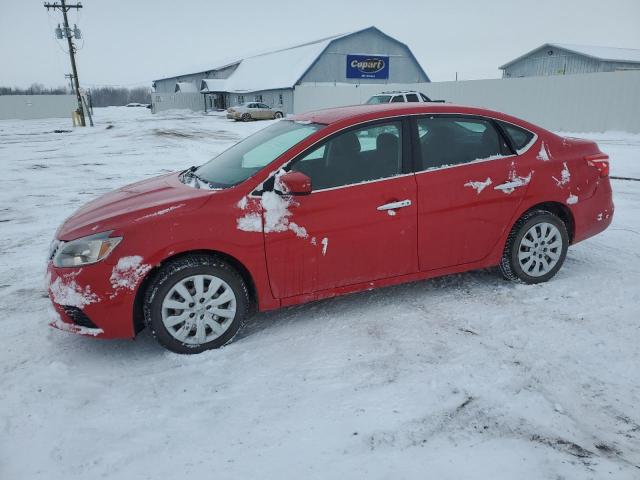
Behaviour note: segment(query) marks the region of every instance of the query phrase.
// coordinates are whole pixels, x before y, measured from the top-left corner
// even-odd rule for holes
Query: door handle
[[[380,211],[394,210],[410,206],[412,204],[411,200],[405,199],[407,200],[398,201],[385,204],[377,207],[377,210]]]

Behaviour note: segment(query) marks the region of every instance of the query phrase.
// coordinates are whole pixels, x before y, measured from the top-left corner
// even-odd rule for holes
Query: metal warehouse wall
[[[278,89],[276,90],[268,90],[244,93],[232,93],[226,94],[227,104],[229,106],[234,106],[243,102],[239,101],[243,98],[245,102],[251,102],[256,101],[256,98],[259,94],[262,98],[261,103],[264,103],[272,107],[282,107],[282,110],[286,113],[293,113],[293,89]],[[282,95],[282,103],[280,103],[280,95]]]
[[[640,71],[613,72],[487,80],[375,86],[363,85],[356,87],[351,85],[325,86],[304,85],[296,87],[294,94],[294,108],[296,113],[327,107],[363,103],[370,96],[383,90],[400,89],[418,89],[434,99],[444,99],[448,102],[488,108],[505,112],[532,122],[550,130],[581,132],[598,132],[613,130],[640,133]]]
[[[361,32],[333,41],[324,53],[322,53],[315,63],[301,79],[301,83],[314,82],[333,82],[378,84],[391,83],[424,82],[428,80],[419,68],[419,64],[412,56],[409,49],[401,43],[374,30],[366,30]],[[356,79],[346,78],[347,54],[378,55],[389,56],[389,79]]]
[[[151,94],[152,98],[152,112],[155,113],[168,110],[177,109],[186,109],[196,111],[204,111],[204,99],[202,94],[197,92],[188,92],[168,93],[156,92]]]
[[[28,119],[51,118],[60,118],[67,117],[71,120],[71,113],[77,106],[75,95],[2,95],[0,98],[0,119]]]
[[[609,72],[617,70],[639,68],[638,64],[619,62],[609,62],[597,60],[592,58],[562,49],[554,47],[546,47],[535,52],[507,67],[503,73],[503,77],[541,76],[565,74],[573,74],[603,72]]]
[[[174,93],[176,82],[184,82],[193,83],[198,91],[199,90],[202,79],[224,79],[229,77],[237,67],[237,65],[233,65],[217,70],[204,71],[156,80],[155,81],[155,91],[159,93]]]
[[[194,111],[204,111],[204,98],[201,93],[191,92],[165,93],[156,92],[152,94],[152,113],[175,109],[186,109]],[[238,96],[240,95],[244,98],[244,102],[254,102],[257,95],[262,95],[262,102],[272,107],[279,105],[279,95],[282,94],[283,98],[283,109],[285,113],[293,113],[293,94],[291,89],[283,89],[281,90],[274,90],[260,91],[236,94],[236,93],[225,94],[228,106],[233,106],[238,104]]]

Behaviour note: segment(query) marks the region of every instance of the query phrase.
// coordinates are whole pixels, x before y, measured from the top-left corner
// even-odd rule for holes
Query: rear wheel
[[[247,122],[251,120],[252,118],[250,114],[246,113],[244,115],[243,113],[241,117],[242,121]]]
[[[191,255],[169,262],[161,268],[150,284],[145,297],[144,314],[145,322],[158,342],[166,348],[177,353],[197,353],[222,346],[231,341],[240,328],[249,311],[250,300],[247,288],[241,276],[228,264],[214,257],[203,255]]]
[[[504,277],[510,280],[519,280],[525,283],[532,284],[544,282],[552,278],[561,267],[565,259],[569,242],[569,237],[565,223],[551,212],[544,210],[533,210],[523,215],[513,227],[506,243],[500,266],[501,271]]]
[[[283,116],[282,112],[275,112],[275,116],[274,114],[275,119],[279,119],[283,117]]]

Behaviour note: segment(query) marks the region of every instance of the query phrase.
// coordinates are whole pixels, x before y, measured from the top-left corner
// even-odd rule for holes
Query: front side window
[[[372,97],[367,101],[367,104],[380,104],[389,103],[392,96],[388,95],[377,95]]]
[[[242,182],[273,161],[285,152],[298,143],[325,126],[318,124],[302,124],[285,120],[276,123],[248,137],[225,151],[210,161],[195,170],[196,175],[213,186],[223,188],[232,186]]]
[[[417,94],[407,94],[406,96],[407,102],[419,102],[419,99]]]
[[[311,178],[314,191],[391,177],[402,173],[402,126],[400,121],[378,123],[339,134],[317,147],[293,164],[290,169],[304,173]]]
[[[422,170],[441,167],[458,165],[484,159],[501,156],[510,155],[511,153],[507,145],[489,120],[478,119],[474,118],[433,116],[417,119],[421,162]]]

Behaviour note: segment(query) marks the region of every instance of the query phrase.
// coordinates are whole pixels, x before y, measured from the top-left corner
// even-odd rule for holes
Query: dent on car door
[[[275,297],[282,298],[411,273],[417,271],[416,186],[413,174],[408,173],[409,163],[407,148],[409,137],[403,136],[402,121],[391,121],[352,129],[338,134],[304,154],[291,164],[290,170],[301,172],[310,177],[313,190],[310,195],[286,198],[288,230],[265,233],[265,244],[270,282]]]
[[[510,222],[526,191],[532,174],[526,163],[513,152],[491,119],[475,117],[435,115],[416,119],[414,133],[417,143],[419,171],[416,175],[418,187],[418,245],[420,270],[430,270],[479,261],[488,255],[506,228],[510,228]]]

